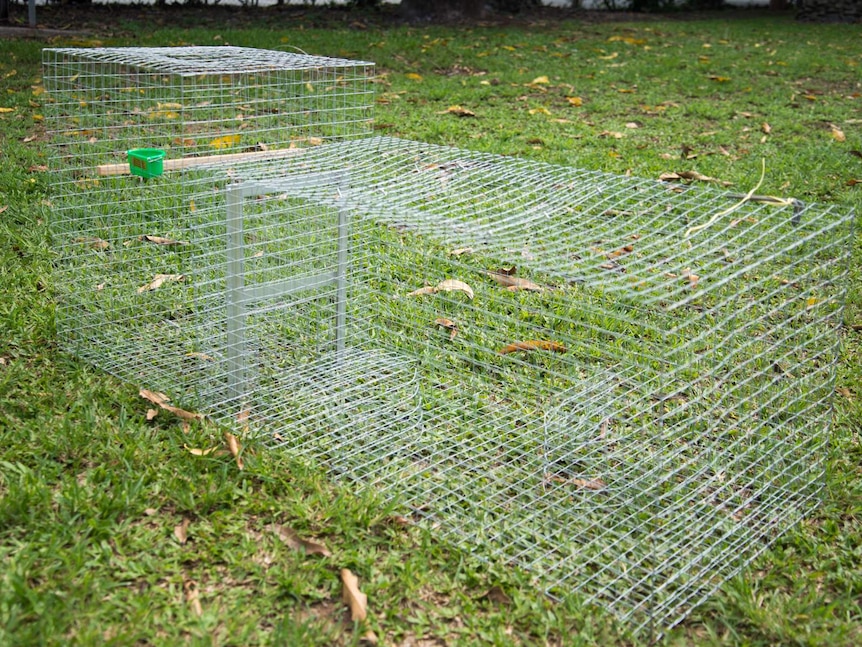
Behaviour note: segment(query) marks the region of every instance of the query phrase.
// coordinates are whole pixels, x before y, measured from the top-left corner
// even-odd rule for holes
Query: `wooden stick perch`
[[[303,153],[304,149],[300,148],[289,148],[265,151],[261,151],[194,157],[188,157],[164,160],[163,165],[164,171],[172,171],[199,166],[231,162],[267,160],[281,158]],[[103,177],[130,174],[129,163],[119,163],[117,164],[104,164],[97,167],[98,175]]]

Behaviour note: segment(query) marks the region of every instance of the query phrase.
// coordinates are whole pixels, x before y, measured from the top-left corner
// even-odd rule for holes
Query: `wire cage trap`
[[[664,631],[734,574],[811,509],[821,486],[853,214],[848,209],[788,200],[746,199],[710,188],[681,186],[371,135],[370,63],[231,48],[45,50],[45,86],[49,93],[56,211],[52,228],[57,253],[58,333],[65,348],[129,382],[166,393],[176,402],[268,436],[273,443],[355,482],[390,494],[420,523],[439,525],[438,533],[487,557],[527,567],[554,596],[579,593],[641,630]],[[165,150],[161,174],[132,175],[128,150]]]

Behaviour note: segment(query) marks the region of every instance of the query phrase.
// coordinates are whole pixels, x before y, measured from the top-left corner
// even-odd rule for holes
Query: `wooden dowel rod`
[[[173,171],[198,166],[239,161],[250,161],[276,159],[302,153],[305,149],[299,148],[279,149],[268,151],[259,151],[195,157],[188,157],[173,159],[167,159],[163,161],[163,171]],[[130,169],[128,163],[98,165],[97,169],[98,175],[103,177],[130,174]]]

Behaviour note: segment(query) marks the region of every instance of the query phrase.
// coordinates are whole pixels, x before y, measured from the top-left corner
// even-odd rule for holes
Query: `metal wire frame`
[[[741,202],[732,194],[367,135],[367,64],[297,62],[269,78],[259,69],[223,76],[202,65],[190,75],[151,57],[152,69],[118,51],[110,61],[63,51],[46,55],[58,198],[53,230],[58,253],[58,331],[67,348],[128,381],[165,392],[223,422],[265,433],[277,444],[350,480],[388,493],[443,538],[534,570],[539,584],[554,595],[578,593],[649,632],[668,628],[769,545],[816,501],[829,429],[837,342],[853,213],[839,207],[786,200]],[[125,147],[142,142],[167,149],[169,160],[195,159],[195,163],[146,181],[93,170],[122,163]],[[504,352],[514,341],[547,343]],[[472,292],[439,287],[454,278]],[[524,282],[500,286],[501,275]]]

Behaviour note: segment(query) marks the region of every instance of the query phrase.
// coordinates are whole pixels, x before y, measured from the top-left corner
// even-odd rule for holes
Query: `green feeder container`
[[[163,160],[166,155],[165,150],[146,148],[128,150],[128,161],[131,174],[147,178],[157,177],[163,174]]]

